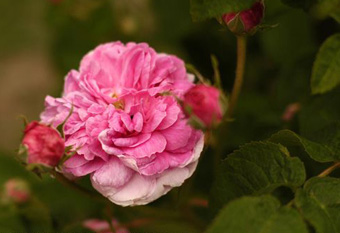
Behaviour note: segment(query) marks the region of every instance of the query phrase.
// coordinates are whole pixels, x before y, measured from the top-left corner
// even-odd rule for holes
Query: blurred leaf
[[[340,102],[340,89],[338,88],[331,92],[323,95],[314,96],[307,101],[303,103],[301,110],[299,114],[300,134],[306,138],[311,139],[316,136],[316,132],[320,131],[330,125],[335,123],[335,122],[339,121],[340,117],[340,108],[335,106],[338,106]]]
[[[340,23],[340,0],[319,0],[318,3],[313,6],[310,11],[312,15],[316,16],[318,18],[322,19],[328,17],[326,16],[330,16]]]
[[[311,7],[311,6],[317,2],[317,0],[282,0],[283,3],[289,6],[299,8],[307,9]]]
[[[219,134],[219,147],[231,147],[233,150],[246,143],[250,141],[266,139],[272,134],[281,129],[281,111],[278,111],[276,102],[270,100],[266,94],[252,91],[246,91],[241,94],[236,111],[234,122],[228,126],[228,124],[223,124],[218,128]],[[228,137],[228,127],[230,127],[230,132],[232,132],[232,136]],[[224,154],[231,153],[230,149]]]
[[[332,11],[330,14],[331,17],[335,19],[339,24],[340,22],[340,11],[339,7],[337,8],[335,9],[337,10]]]
[[[93,231],[85,228],[83,226],[81,223],[76,223],[65,227],[61,232],[62,233],[93,233]]]
[[[311,225],[315,228],[317,233],[340,233],[340,194],[340,179],[332,178],[328,177],[324,178],[320,178],[316,177],[318,178],[313,178],[306,182],[303,189],[299,190],[296,195],[295,201],[297,206],[301,211],[303,216],[309,221]]]
[[[314,134],[320,139],[316,142],[308,140],[289,130],[283,130],[271,136],[270,141],[275,143],[279,143],[285,146],[301,146],[310,157],[315,160],[319,162],[325,162],[336,161],[340,160],[340,122],[339,124],[333,125],[319,132]]]
[[[310,97],[310,85],[311,67],[313,63],[313,59],[311,55],[307,56],[304,56],[297,60],[293,64],[287,65],[287,63],[283,64],[283,65],[275,81],[276,104],[286,107],[288,105],[295,102],[301,102]],[[283,110],[282,108],[281,114]]]
[[[252,142],[241,147],[228,156],[221,164],[219,173],[213,185],[211,194],[212,196],[212,207],[218,209],[223,205],[236,198],[241,196],[250,194],[257,195],[269,193],[280,186],[297,187],[303,184],[305,180],[305,169],[303,164],[299,158],[291,158],[286,148],[281,145],[268,142]]]
[[[225,13],[237,12],[251,7],[251,5],[256,1],[254,0],[241,0],[237,1],[233,0],[190,0],[191,5],[190,12],[192,17],[194,21],[200,21],[205,20],[211,18],[216,18],[220,17]]]
[[[164,220],[160,221],[158,220],[151,223],[146,226],[130,229],[131,232],[136,233],[143,233],[147,232],[158,233],[196,233],[201,232],[196,228],[182,220],[176,221],[166,220],[165,222]]]
[[[0,206],[0,232],[9,233],[26,232],[25,229],[25,228],[19,216],[15,213],[14,209],[7,208],[2,206]]]
[[[298,61],[308,59],[317,49],[313,34],[313,29],[311,19],[307,15],[300,11],[283,9],[284,10],[279,11],[269,18],[270,22],[276,23],[279,25],[272,30],[259,34],[261,41],[260,41],[264,51],[273,61],[282,64],[282,66],[295,65]]]
[[[313,67],[313,71],[311,81],[312,94],[321,94],[331,90],[340,84],[340,34],[335,34],[327,39],[323,44],[320,49],[317,56]]]
[[[214,221],[212,225],[206,233],[280,233],[307,233],[307,229],[302,219],[296,210],[285,207],[280,207],[280,204],[278,200],[270,196],[263,196],[259,197],[244,197],[230,203],[222,210]]]
[[[52,223],[50,213],[46,206],[38,200],[37,199],[33,199],[20,208],[19,206],[19,211],[18,213],[24,218],[29,229],[28,232],[33,232],[31,233],[40,232],[51,232],[52,230]]]

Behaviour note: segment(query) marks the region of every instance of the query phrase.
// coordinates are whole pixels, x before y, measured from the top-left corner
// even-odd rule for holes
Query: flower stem
[[[340,162],[337,162],[335,163],[331,166],[319,174],[318,177],[325,177],[329,175],[331,173],[336,169],[340,167]]]
[[[236,73],[234,83],[231,94],[229,99],[228,108],[226,113],[227,121],[225,127],[225,134],[223,135],[227,136],[228,135],[230,120],[232,119],[234,112],[243,83],[243,79],[245,71],[246,55],[246,37],[244,36],[237,36],[237,58]],[[219,165],[221,161],[222,153],[224,153],[220,150],[219,150],[215,152],[214,162],[214,166],[215,176],[217,176],[218,168]]]
[[[338,168],[340,168],[340,162],[335,162],[334,164],[326,169],[317,176],[318,177],[325,177],[329,175],[331,173]],[[292,200],[285,206],[290,207],[293,205],[294,205],[294,199]]]
[[[238,99],[242,86],[245,68],[246,56],[246,37],[244,36],[237,36],[237,59],[236,74],[233,87],[230,98],[227,113],[227,119],[229,120],[232,118]]]
[[[75,183],[64,177],[61,173],[54,171],[51,172],[51,173],[58,181],[64,185],[73,189],[93,199],[100,201],[106,201],[106,199],[104,198],[99,194],[91,191]]]

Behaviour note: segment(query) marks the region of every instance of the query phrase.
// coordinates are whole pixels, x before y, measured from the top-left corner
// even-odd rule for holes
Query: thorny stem
[[[334,164],[319,174],[318,177],[325,177],[329,175],[331,173],[336,169],[340,167],[340,162],[335,162]]]

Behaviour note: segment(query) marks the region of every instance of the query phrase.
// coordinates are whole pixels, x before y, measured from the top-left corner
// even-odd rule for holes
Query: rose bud
[[[283,121],[288,122],[292,120],[296,114],[300,111],[301,107],[301,104],[297,102],[295,103],[289,104],[286,108],[281,118],[282,118]]]
[[[4,198],[9,201],[12,202],[19,204],[24,203],[28,201],[30,197],[30,191],[28,185],[24,180],[18,179],[9,179],[4,185]]]
[[[202,84],[198,84],[187,91],[184,96],[183,103],[184,110],[187,116],[196,122],[200,123],[204,128],[210,128],[215,125],[219,123],[222,119],[223,115],[223,111],[221,102],[222,96],[219,89],[214,87]]]
[[[57,165],[64,153],[65,147],[64,140],[56,129],[40,123],[36,121],[34,121],[27,125],[24,131],[24,135],[22,143],[27,149],[28,155],[28,164],[41,164],[53,167]]]
[[[258,25],[260,24],[263,18],[264,14],[264,5],[263,1],[256,1],[251,8],[240,12],[234,13],[236,12],[224,14],[222,18],[225,23],[232,32],[237,35],[251,35],[255,33]]]
[[[83,225],[84,227],[93,231],[97,233],[114,233],[110,230],[110,226],[108,222],[103,220],[95,219],[89,219],[85,221],[84,220]],[[116,233],[129,233],[129,230],[123,227],[121,227],[120,228],[119,223],[116,219],[112,219],[111,223]]]

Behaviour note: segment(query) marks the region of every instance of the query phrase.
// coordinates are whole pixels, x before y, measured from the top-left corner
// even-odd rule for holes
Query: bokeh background
[[[18,1],[0,0],[0,7],[0,186],[10,177],[23,177],[29,182],[34,194],[46,207],[46,211],[50,211],[52,226],[60,231],[90,217],[102,215],[102,206],[62,186],[52,179],[45,177],[42,181],[27,172],[13,159],[19,144],[23,128],[22,120],[18,117],[23,114],[30,120],[37,120],[44,107],[43,102],[46,95],[57,96],[61,94],[64,75],[71,69],[77,69],[82,56],[99,44],[118,40],[125,42],[132,41],[149,43],[156,51],[174,54],[192,64],[207,78],[212,77],[213,71],[210,60],[210,55],[215,54],[219,61],[223,84],[227,93],[231,88],[233,82],[235,65],[235,38],[227,29],[215,20],[196,23],[191,21],[189,0],[22,0]],[[250,141],[263,139],[282,128],[288,128],[298,131],[298,118],[288,122],[282,121],[282,115],[288,104],[305,101],[310,95],[309,82],[312,64],[319,46],[327,37],[340,30],[339,25],[332,19],[315,18],[301,10],[288,8],[278,0],[266,1],[265,25],[278,25],[272,29],[257,33],[249,42],[245,83],[236,114],[236,120],[233,124],[227,139],[223,140],[224,128],[220,128],[219,151],[225,155],[240,145]],[[212,172],[209,150],[198,170],[195,185],[197,193],[206,196],[211,183],[209,176]],[[0,229],[19,220],[15,213],[9,212],[7,216],[0,216]],[[187,232],[196,232],[188,226]]]

